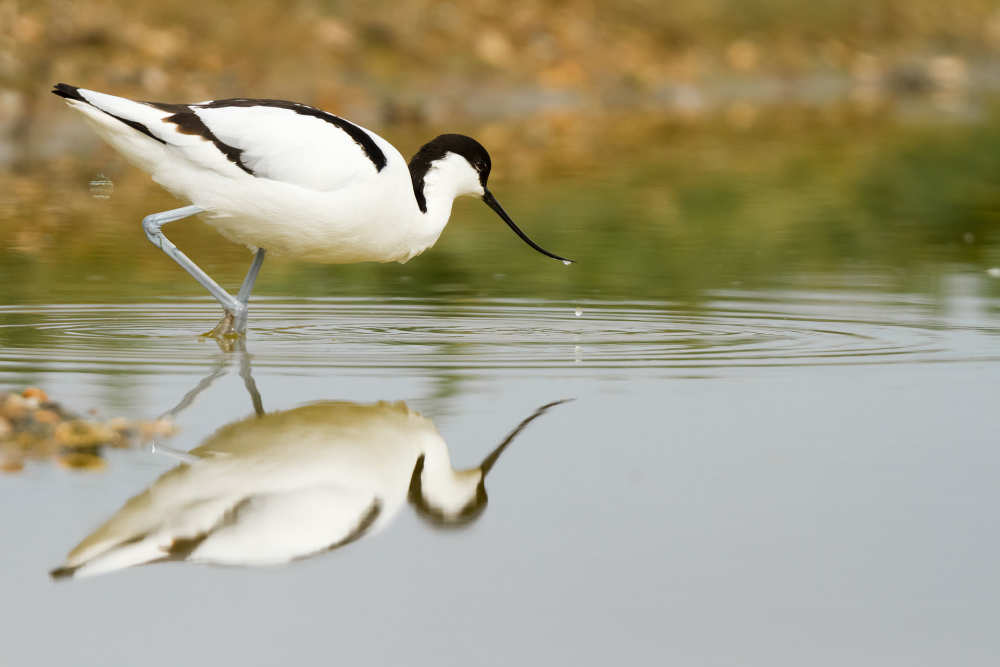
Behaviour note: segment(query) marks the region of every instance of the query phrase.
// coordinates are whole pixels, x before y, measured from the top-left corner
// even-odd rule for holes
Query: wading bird
[[[461,134],[444,134],[423,145],[409,163],[383,138],[336,115],[302,104],[279,100],[236,98],[185,104],[140,102],[59,83],[52,90],[85,116],[100,136],[133,163],[151,174],[154,181],[191,205],[146,216],[142,224],[148,238],[204,286],[221,305],[225,315],[209,335],[224,336],[245,334],[249,297],[266,252],[322,263],[405,262],[435,244],[447,223],[455,197],[477,195],[501,217],[519,237],[538,252],[568,264],[572,261],[543,249],[518,228],[486,186],[492,159],[479,142]],[[174,245],[161,231],[164,224],[199,214],[227,239],[246,245],[254,252],[253,262],[235,298]]]

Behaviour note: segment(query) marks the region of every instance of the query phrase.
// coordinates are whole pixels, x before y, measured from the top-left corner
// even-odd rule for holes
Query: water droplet
[[[572,264],[572,261],[568,260],[562,260],[562,263],[566,266],[568,266]]]
[[[101,173],[100,173],[89,182],[89,189],[92,196],[99,199],[109,199],[113,193],[114,187],[113,182]]]
[[[574,313],[576,317],[581,317],[583,313],[583,309],[579,307],[576,307]]]

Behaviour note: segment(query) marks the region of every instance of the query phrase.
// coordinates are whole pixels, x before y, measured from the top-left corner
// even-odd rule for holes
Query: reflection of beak
[[[561,261],[567,264],[572,263],[573,261],[557,255],[542,248],[527,236],[512,220],[489,190],[485,190],[482,200],[499,215],[518,236],[530,246],[537,251],[547,256]]]
[[[563,399],[561,400],[552,402],[540,407],[533,413],[522,421],[518,426],[514,428],[498,446],[484,458],[479,468],[482,472],[483,480],[499,458],[504,450],[520,433],[528,424],[542,415],[551,408],[570,401],[574,399]]]
[[[434,490],[437,498],[427,496],[424,489],[425,457],[422,453],[414,466],[407,497],[420,517],[437,528],[457,528],[468,525],[476,520],[485,509],[488,499],[485,487],[485,478],[502,453],[527,425],[553,407],[574,399],[562,399],[542,406],[516,426],[497,447],[485,457],[478,467],[460,471],[456,471],[448,467],[447,471],[439,469],[436,476],[433,470],[429,473],[434,479],[428,479],[427,491],[431,491],[431,483],[437,481]],[[452,491],[451,499],[446,495]]]

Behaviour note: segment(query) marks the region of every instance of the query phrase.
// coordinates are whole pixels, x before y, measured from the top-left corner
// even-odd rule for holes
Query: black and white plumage
[[[461,526],[473,522],[487,506],[485,479],[504,450],[529,423],[562,401],[543,406],[521,422],[477,467],[456,471],[451,462],[447,445],[431,421],[400,403],[359,404],[348,402],[324,402],[252,417],[224,426],[186,456],[186,462],[169,471],[127,503],[71,551],[63,564],[51,572],[57,578],[92,576],[142,564],[169,561],[182,561],[237,566],[277,565],[329,552],[381,531],[409,501],[420,516],[437,526]]]
[[[237,98],[189,104],[140,102],[58,83],[52,91],[81,113],[105,140],[169,191],[193,205],[149,217],[144,223],[148,237],[215,294],[240,333],[249,294],[264,250],[310,261],[337,263],[407,261],[435,243],[447,223],[454,199],[463,195],[480,196],[526,242],[541,253],[570,262],[539,247],[516,226],[486,187],[492,163],[487,151],[472,138],[455,134],[443,134],[422,147],[408,164],[391,144],[371,131],[325,111],[297,103],[278,100]],[[167,240],[160,230],[163,224],[198,213],[224,236],[259,252],[243,290],[247,299],[230,297]]]

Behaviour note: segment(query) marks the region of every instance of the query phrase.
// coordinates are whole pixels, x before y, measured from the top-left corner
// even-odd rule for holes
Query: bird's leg
[[[190,274],[216,298],[226,312],[222,324],[228,320],[231,324],[226,331],[217,326],[211,335],[226,335],[234,333],[231,323],[242,317],[245,324],[246,305],[233,297],[173,244],[162,232],[161,227],[165,224],[202,212],[200,207],[192,205],[146,216],[143,220],[143,228],[150,241],[162,250]]]
[[[220,341],[233,336],[244,336],[246,329],[249,297],[263,261],[266,250],[259,247],[255,252],[253,261],[243,282],[236,298],[243,308],[235,314],[227,310],[220,321],[212,331],[206,334]],[[227,345],[223,346],[226,351],[230,351],[231,346]]]
[[[252,263],[237,295],[237,299],[243,306],[242,314],[235,317],[233,325],[236,333],[241,334],[245,334],[248,310],[248,304],[251,292],[263,262],[266,251],[264,248],[258,248],[255,252]]]

